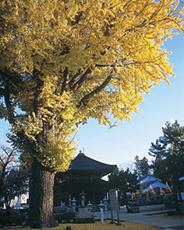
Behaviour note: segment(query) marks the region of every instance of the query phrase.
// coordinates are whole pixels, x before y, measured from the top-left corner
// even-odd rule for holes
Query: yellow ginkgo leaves
[[[97,119],[100,123],[111,125],[112,116],[117,120],[130,119],[132,111],[137,111],[137,105],[143,100],[144,94],[149,92],[151,87],[158,84],[163,80],[168,80],[169,76],[173,75],[171,66],[167,59],[169,53],[161,48],[166,39],[172,37],[178,31],[183,30],[183,5],[180,1],[166,0],[155,1],[151,0],[144,1],[140,0],[112,0],[108,1],[102,0],[81,0],[77,1],[69,0],[13,0],[0,0],[0,69],[8,75],[0,78],[1,85],[9,84],[9,95],[14,109],[18,107],[23,115],[21,120],[15,117],[11,122],[16,120],[15,134],[23,133],[26,141],[31,143],[39,160],[46,166],[58,170],[66,170],[74,150],[71,140],[72,136],[79,124],[85,123],[89,117]],[[7,77],[14,75],[18,76],[19,81],[14,82],[12,77]]]

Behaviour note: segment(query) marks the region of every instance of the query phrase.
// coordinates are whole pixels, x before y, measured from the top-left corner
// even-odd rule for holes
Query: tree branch
[[[78,105],[79,109],[81,106],[86,106],[91,98],[96,94],[97,94],[103,90],[108,84],[112,78],[113,77],[108,76],[104,81],[102,84],[97,87],[92,91],[88,94],[83,97],[80,101]]]
[[[96,64],[96,67],[114,67],[118,65],[112,64]]]
[[[0,88],[0,97],[3,97],[5,93],[4,89],[2,88]]]
[[[12,104],[10,96],[10,91],[9,84],[8,80],[5,84],[4,95],[4,99],[7,110],[8,116],[8,122],[9,120],[10,124],[14,124],[16,123],[15,120],[15,116],[14,111],[15,113],[14,109],[15,110],[13,105]]]
[[[4,88],[1,88],[0,91],[0,96],[3,96],[4,98],[5,105],[7,110],[8,120],[10,124],[14,124],[16,123],[15,116],[15,109],[13,105],[12,104],[11,98],[10,96],[12,92],[14,92],[18,91],[17,85],[21,85],[21,76],[14,73],[9,73],[5,71],[0,70],[0,79],[3,84]]]
[[[39,97],[42,91],[44,83],[40,76],[41,76],[40,72],[38,70],[34,69],[33,72],[34,77],[35,75],[35,79],[36,85],[34,94],[33,105],[33,109],[36,115],[38,115],[38,108],[42,105],[42,101]]]
[[[71,79],[68,84],[70,89],[72,89],[72,87],[75,82],[76,78],[78,78],[78,77],[80,74],[80,69]]]
[[[73,26],[79,23],[81,20],[84,12],[82,11],[81,11],[77,13],[74,18],[71,22],[72,27]]]
[[[83,83],[83,82],[87,80],[87,75],[91,73],[92,72],[92,68],[90,67],[87,68],[87,69],[82,75],[79,79],[79,80],[74,83],[70,88],[72,89],[70,90],[75,90],[81,87]]]
[[[63,75],[64,79],[62,84],[61,93],[62,94],[66,88],[67,86],[68,75],[69,75],[68,69],[67,66],[64,70]]]
[[[1,157],[0,155],[0,163],[1,161],[0,165],[1,163],[3,167],[4,166],[4,162],[2,158]]]
[[[22,82],[21,77],[22,76],[14,73],[9,73],[5,71],[0,70],[0,76],[3,82],[5,83],[7,80],[12,86],[12,88],[13,86],[15,91],[16,86],[21,84]]]

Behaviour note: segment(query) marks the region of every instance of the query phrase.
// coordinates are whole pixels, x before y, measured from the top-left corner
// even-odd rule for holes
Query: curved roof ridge
[[[96,160],[86,155],[80,151],[78,155],[75,157],[73,161],[77,158],[80,157],[84,157],[92,161],[103,165],[110,166],[118,166],[116,165],[110,164],[101,162],[101,161]]]
[[[81,172],[81,173],[84,172],[84,173],[88,172],[103,175],[105,175],[112,172],[117,166],[118,165],[112,165],[98,161],[85,155],[84,153],[80,152],[71,162],[70,167],[68,173]]]

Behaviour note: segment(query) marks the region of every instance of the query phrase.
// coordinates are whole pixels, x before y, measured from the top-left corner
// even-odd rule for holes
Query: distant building
[[[28,202],[29,196],[28,192],[26,193],[25,193],[15,197],[12,201],[11,199],[10,207],[12,207],[16,209],[20,209],[23,208],[28,207]]]
[[[81,194],[85,194],[85,201],[87,202],[89,201],[93,203],[97,203],[103,198],[104,194],[108,192],[108,188],[107,183],[102,177],[113,172],[117,167],[116,165],[112,165],[100,162],[89,157],[80,151],[76,157],[71,163],[69,170],[65,173],[58,173],[56,180],[55,199],[58,204],[59,199],[66,200],[70,197],[70,198],[75,197],[80,203]]]

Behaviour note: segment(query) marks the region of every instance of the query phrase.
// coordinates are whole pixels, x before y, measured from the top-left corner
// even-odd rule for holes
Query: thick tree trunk
[[[36,159],[34,159],[32,165],[30,184],[29,204],[30,210],[28,223],[30,227],[37,228],[48,227],[52,227],[56,226],[56,223],[53,216],[53,197],[54,179],[55,175],[52,171],[47,168],[43,167]]]

